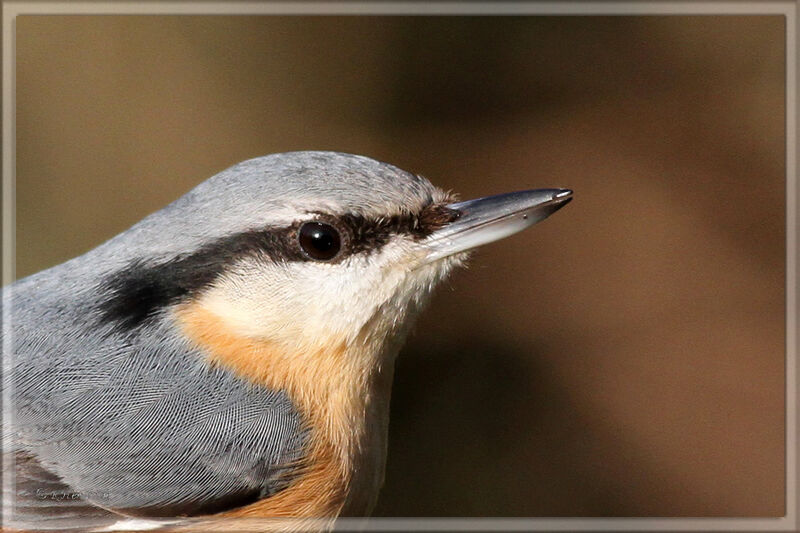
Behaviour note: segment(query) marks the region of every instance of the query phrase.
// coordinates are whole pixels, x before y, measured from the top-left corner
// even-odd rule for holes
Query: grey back
[[[57,476],[77,497],[100,507],[146,516],[194,515],[246,504],[274,493],[286,483],[288,470],[301,455],[304,437],[301,419],[284,393],[252,385],[219,368],[214,368],[174,330],[169,320],[157,320],[128,335],[120,335],[98,321],[92,302],[80,297],[63,302],[49,285],[63,275],[65,284],[76,283],[63,266],[47,273],[45,283],[23,283],[21,289],[11,286],[12,329],[10,381],[13,415],[8,433],[11,449],[35,458],[44,470]],[[47,493],[19,496],[57,503],[57,499]],[[27,468],[18,468],[18,488],[25,480]]]

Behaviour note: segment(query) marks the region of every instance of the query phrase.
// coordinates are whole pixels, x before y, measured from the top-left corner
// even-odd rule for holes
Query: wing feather
[[[204,355],[182,338],[166,314],[126,336],[99,327],[87,328],[63,319],[76,313],[46,314],[47,297],[27,301],[23,294],[15,304],[11,383],[14,420],[10,429],[13,450],[26,460],[17,462],[17,506],[33,509],[58,507],[60,513],[80,512],[92,517],[91,508],[105,518],[107,509],[130,515],[150,517],[205,514],[232,508],[269,496],[284,487],[292,467],[301,457],[306,438],[301,417],[285,393],[246,383],[225,370],[208,365]],[[27,494],[34,486],[44,491],[76,493],[79,504],[60,502],[39,507]],[[46,322],[46,327],[31,327]]]

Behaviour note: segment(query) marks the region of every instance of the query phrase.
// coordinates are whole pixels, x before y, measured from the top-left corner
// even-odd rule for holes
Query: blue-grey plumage
[[[4,422],[4,455],[17,465],[15,485],[3,496],[12,506],[9,527],[45,529],[107,525],[122,517],[245,516],[330,516],[369,513],[382,480],[392,363],[410,322],[436,284],[463,259],[465,249],[502,237],[548,215],[569,201],[570,191],[554,189],[527,192],[492,202],[452,204],[452,199],[425,179],[365,157],[329,152],[294,152],[245,161],[212,177],[173,203],[87,254],[19,281],[2,292],[10,321],[4,328],[4,397],[11,400],[10,415]]]

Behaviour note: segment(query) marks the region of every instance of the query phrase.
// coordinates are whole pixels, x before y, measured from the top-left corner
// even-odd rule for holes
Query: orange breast
[[[359,432],[363,430],[364,415],[364,380],[369,379],[350,364],[343,342],[333,342],[324,347],[299,353],[268,340],[247,338],[233,333],[220,318],[195,303],[181,306],[175,311],[175,318],[186,336],[207,354],[209,362],[229,369],[244,379],[275,389],[286,391],[308,425],[310,438],[304,458],[295,471],[295,476],[287,488],[268,498],[243,507],[215,515],[221,517],[337,517],[345,503],[351,479],[352,461]]]

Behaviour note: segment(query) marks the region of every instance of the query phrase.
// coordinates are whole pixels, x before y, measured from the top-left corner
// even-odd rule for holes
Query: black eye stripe
[[[392,236],[404,234],[412,236],[416,240],[423,239],[438,229],[457,219],[461,214],[441,204],[430,204],[417,214],[404,214],[378,219],[371,219],[359,215],[347,214],[336,218],[340,223],[348,228],[350,235],[350,253],[360,253],[378,250],[390,240]],[[325,214],[319,213],[321,220],[330,221],[333,217]]]
[[[148,324],[164,308],[195,297],[212,284],[223,273],[245,257],[259,257],[278,262],[316,261],[300,248],[299,232],[303,224],[314,221],[329,224],[339,230],[341,250],[329,263],[336,263],[353,254],[371,252],[379,249],[396,234],[408,234],[418,240],[458,218],[459,213],[439,204],[432,204],[415,215],[401,215],[378,220],[369,219],[355,215],[334,216],[321,214],[311,220],[298,221],[288,227],[272,227],[238,233],[212,241],[190,254],[177,255],[171,258],[142,258],[103,279],[98,288],[98,293],[106,295],[99,304],[99,321],[113,324],[114,331],[133,332]]]

